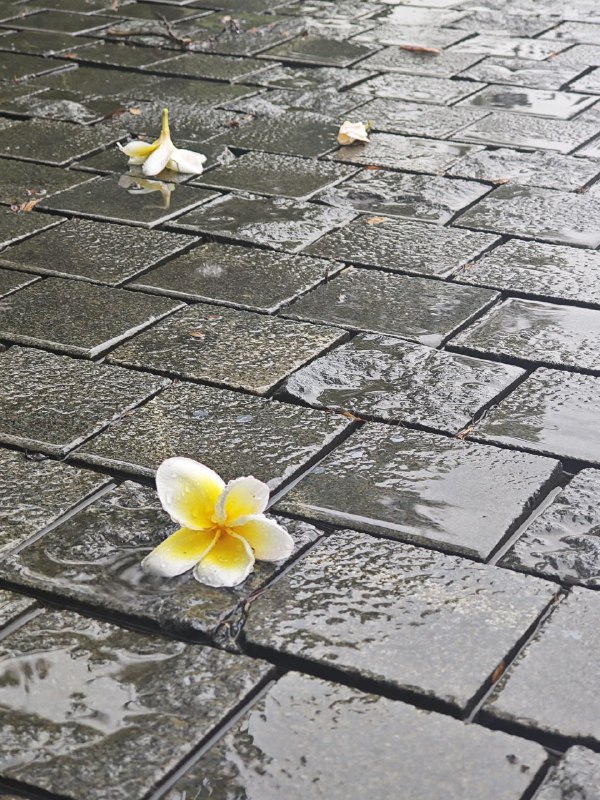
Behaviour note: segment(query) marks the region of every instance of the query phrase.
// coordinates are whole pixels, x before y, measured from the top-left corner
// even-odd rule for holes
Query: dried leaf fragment
[[[41,198],[35,199],[24,202],[25,203],[11,205],[11,210],[15,213],[29,213],[41,202]]]
[[[387,219],[386,217],[378,216],[374,216],[376,217],[371,217],[366,220],[366,223],[370,225],[377,225],[382,223],[386,221]]]
[[[408,45],[399,45],[399,49],[411,52],[431,54],[432,55],[438,55],[442,53],[440,48],[406,44]]]

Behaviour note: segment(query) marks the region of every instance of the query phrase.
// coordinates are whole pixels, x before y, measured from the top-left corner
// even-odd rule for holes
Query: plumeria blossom
[[[132,141],[123,146],[118,144],[119,149],[128,156],[130,165],[141,165],[144,175],[151,177],[159,174],[166,168],[176,172],[188,174],[201,174],[207,157],[189,150],[176,148],[171,140],[168,117],[168,109],[164,108],[162,114],[162,128],[160,136],[154,142],[150,143],[139,140]]]
[[[367,127],[363,122],[353,123],[347,120],[346,120],[341,126],[338,132],[337,140],[340,145],[349,145],[358,142],[368,143],[369,141]]]
[[[264,516],[269,497],[269,486],[251,476],[238,478],[226,484],[217,473],[206,466],[188,458],[177,457],[168,459],[161,464],[156,473],[157,492],[164,509],[182,527],[166,539],[141,561],[145,572],[166,577],[174,577],[192,569],[194,577],[200,582],[215,587],[230,587],[241,583],[252,571],[255,560],[276,561],[289,557],[293,550],[293,541],[290,535],[274,521]]]

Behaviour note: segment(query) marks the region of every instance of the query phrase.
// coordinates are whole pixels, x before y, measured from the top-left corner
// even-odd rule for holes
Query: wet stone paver
[[[528,115],[495,111],[460,131],[453,137],[460,141],[503,147],[511,147],[529,150],[548,150],[569,153],[586,142],[598,133],[597,125],[576,118],[571,120],[550,119]]]
[[[600,758],[598,754],[586,748],[579,746],[569,748],[557,766],[551,770],[538,795],[539,800],[568,800],[569,796],[574,797],[578,795],[585,800],[597,800],[600,783]]]
[[[90,180],[90,176],[79,172],[73,172],[42,164],[32,164],[28,162],[5,159],[1,159],[0,164],[0,203],[11,205],[29,201],[42,199],[68,188],[78,185]]]
[[[2,634],[2,629],[15,618],[21,614],[34,606],[34,602],[27,597],[6,591],[0,589],[0,637]],[[4,796],[0,794],[0,799]]]
[[[20,272],[4,269],[0,267],[0,299],[11,293],[36,281],[37,277]]]

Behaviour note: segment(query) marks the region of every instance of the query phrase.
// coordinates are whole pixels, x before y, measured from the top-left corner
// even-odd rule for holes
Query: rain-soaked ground
[[[365,800],[598,800],[600,794],[600,8],[596,0],[29,0],[0,0],[0,759],[0,800]],[[234,590],[203,586],[188,573],[170,580],[144,574],[141,559],[176,528],[160,507],[152,480],[159,463],[173,455],[190,456],[229,478],[252,474],[272,487],[272,512],[294,537],[296,550],[286,562],[261,564]],[[207,168],[200,177],[167,172],[149,180],[128,166],[116,143],[157,136],[166,105],[176,145],[207,154]],[[372,122],[370,143],[337,147],[336,134],[343,120]]]

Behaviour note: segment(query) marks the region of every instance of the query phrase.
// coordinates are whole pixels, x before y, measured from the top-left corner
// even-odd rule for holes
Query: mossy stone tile
[[[93,178],[83,185],[61,192],[49,200],[42,202],[40,207],[51,211],[111,222],[121,222],[151,228],[172,219],[219,195],[215,192],[188,186],[125,174],[120,177],[109,175],[99,178]],[[76,172],[80,179],[86,173]]]
[[[0,268],[0,298],[4,297],[11,294],[19,289],[37,281],[39,279],[35,276],[29,275],[23,272],[8,270]]]
[[[242,80],[248,76],[256,77],[256,73],[268,69],[268,64],[261,60],[249,58],[236,58],[200,52],[192,52],[165,59],[163,54],[158,63],[146,65],[145,70],[167,75],[176,75],[184,77],[223,81],[231,81]]]
[[[44,198],[68,188],[90,181],[90,176],[60,168],[9,159],[0,159],[0,202],[4,204],[17,205],[30,201]],[[38,218],[36,214],[26,217],[30,219]]]
[[[57,229],[50,229],[0,254],[0,264],[19,270],[42,274],[79,278],[93,282],[115,286],[133,278],[137,274],[174,256],[197,241],[196,237],[151,230],[142,232],[139,228],[98,222],[82,219],[70,219]],[[48,260],[48,253],[60,253],[60,261]]]
[[[543,244],[527,241],[511,240],[486,254],[475,263],[465,266],[455,277],[456,281],[503,290],[511,293],[539,297],[552,300],[568,300],[600,307],[600,253],[578,248]]]
[[[522,115],[505,112],[494,112],[464,129],[454,136],[459,140],[503,147],[512,147],[530,150],[555,150],[562,153],[568,153],[594,136],[598,131],[597,124],[578,120],[559,120]]]
[[[575,797],[583,791],[582,800],[597,800],[600,783],[600,756],[596,753],[579,745],[568,749],[566,753],[561,760],[550,772],[537,796],[539,800],[569,800],[569,796]]]
[[[34,606],[34,601],[30,598],[6,591],[0,589],[0,631],[17,616]],[[4,800],[5,795],[0,794],[0,798]],[[7,795],[7,800],[12,800]]]
[[[328,231],[353,218],[354,214],[345,210],[309,203],[303,203],[281,198],[267,199],[255,196],[240,196],[230,195],[218,200],[179,218],[173,225],[175,229],[267,246],[277,250],[297,251],[309,245]]]
[[[514,569],[560,580],[562,583],[577,584],[593,588],[600,588],[600,516],[597,499],[600,493],[600,472],[596,470],[582,470],[569,484],[532,523],[502,559],[501,565]]]
[[[19,16],[11,20],[6,20],[0,24],[2,27],[13,28],[20,30],[32,30],[65,33],[79,35],[102,28],[114,23],[114,18],[97,14],[84,14],[73,12],[66,12],[54,10],[41,10],[24,16]]]
[[[540,368],[495,408],[477,428],[473,438],[560,457],[600,465],[600,412],[598,404],[600,381],[597,377]]]
[[[248,152],[227,165],[218,167],[204,174],[195,181],[200,185],[225,190],[238,190],[305,200],[324,187],[338,182],[354,174],[355,170],[337,165],[288,156]]]
[[[384,421],[412,423],[456,434],[497,396],[508,389],[524,372],[519,368],[465,356],[443,352],[418,344],[376,334],[359,334],[353,339],[296,372],[286,383],[286,391],[293,397],[317,408],[337,409]]]
[[[600,706],[595,684],[595,678],[600,651],[598,636],[600,621],[600,598],[595,592],[575,587],[567,598],[557,608],[498,683],[483,709],[484,718],[525,727],[557,738],[561,741],[585,741],[597,747],[600,742]]]
[[[0,207],[0,249],[32,235],[62,223],[64,219],[59,217],[41,214],[34,214],[23,212],[16,213],[11,210]]]
[[[0,300],[0,338],[23,345],[46,348],[71,355],[93,358],[179,308],[183,305],[171,299],[96,285],[87,282],[50,278],[23,289],[16,295]],[[62,313],[55,313],[59,307]]]
[[[285,513],[338,527],[343,526],[485,560],[518,526],[560,476],[559,464],[554,460],[508,450],[472,444],[430,433],[391,428],[373,423],[365,426],[332,452],[281,499],[275,508]]]
[[[419,77],[417,81],[413,76],[384,74],[367,81],[354,88],[357,93],[383,98],[446,106],[468,96],[486,85],[482,83],[458,79],[454,80],[441,78]]]
[[[0,645],[1,693],[5,719],[0,762],[0,775],[40,790],[93,800],[129,800],[146,794],[160,781],[254,691],[271,673],[270,665],[241,656],[121,629],[111,624],[60,611],[47,611],[5,639]],[[36,691],[24,691],[24,681]]]
[[[526,364],[568,367],[600,372],[600,311],[564,305],[556,305],[533,300],[511,298],[493,309],[452,340],[451,345],[464,351],[473,352],[492,358],[508,359]]]
[[[284,312],[286,316],[296,319],[335,324],[349,329],[397,336],[432,346],[436,346],[493,302],[499,295],[486,290],[456,293],[453,286],[443,282],[349,267],[333,280],[324,283]]]
[[[178,528],[163,510],[154,490],[127,481],[118,488],[102,496],[35,542],[5,560],[1,569],[2,576],[23,587],[43,589],[53,595],[88,604],[103,612],[123,614],[138,625],[153,625],[171,633],[203,639],[218,638],[224,633],[220,629],[228,616],[276,575],[288,562],[257,562],[253,572],[245,581],[232,589],[214,588],[197,582],[190,571],[174,579],[148,575],[141,569],[141,561],[150,551]],[[288,530],[295,542],[294,558],[322,534],[310,523],[278,518],[278,522]]]
[[[361,118],[370,120],[375,131],[411,136],[420,136],[444,138],[485,116],[488,112],[464,107],[441,107],[423,103],[408,102],[383,98],[378,98],[368,102],[357,110]]]
[[[0,366],[4,379],[0,394],[0,441],[57,456],[63,455],[118,417],[153,395],[161,388],[169,384],[168,380],[145,374],[131,372],[120,368],[94,364],[42,351],[14,346],[0,355]]]
[[[72,52],[87,45],[86,39],[76,39],[70,34],[54,32],[44,32],[27,30],[4,32],[0,39],[0,50],[9,52],[45,56],[51,56],[67,52]]]
[[[0,143],[0,155],[18,159],[60,166],[67,165],[78,157],[94,152],[121,140],[126,136],[126,132],[107,125],[103,126],[87,127],[58,121],[28,120],[14,125],[4,131]]]
[[[462,227],[539,239],[549,242],[595,248],[600,244],[600,231],[596,222],[600,216],[600,198],[588,197],[583,194],[573,194],[535,187],[508,185],[496,189],[459,217],[454,224]]]
[[[175,22],[185,19],[196,18],[207,12],[195,8],[179,8],[175,5],[168,3],[160,3],[152,2],[147,4],[134,2],[119,6],[113,13],[116,18],[148,20],[166,19],[170,22]]]
[[[389,689],[402,689],[465,710],[502,660],[535,623],[557,591],[553,584],[536,578],[503,571],[447,555],[381,539],[354,532],[344,530],[322,540],[264,595],[251,604],[244,630],[245,639],[263,652],[276,652],[335,669],[349,675],[381,683]]]
[[[490,191],[489,187],[473,181],[455,180],[437,176],[404,174],[379,169],[377,170],[364,170],[343,183],[327,189],[320,193],[317,199],[331,205],[350,208],[360,211],[440,224],[448,222],[461,210],[470,205]]]
[[[525,59],[515,58],[488,57],[471,66],[462,73],[461,77],[467,78],[488,83],[522,86],[550,91],[559,89],[574,78],[581,72],[580,68],[567,66],[559,67],[557,60],[537,62]],[[581,90],[572,84],[568,87],[576,92]]]
[[[171,388],[118,422],[77,452],[77,458],[93,464],[121,469],[134,474],[152,476],[163,459],[174,456],[186,456],[210,465],[227,480],[243,475],[252,475],[268,483],[272,489],[288,479],[308,462],[336,440],[349,424],[348,418],[212,387],[182,384]]]
[[[430,53],[421,53],[402,48],[398,46],[390,46],[382,49],[360,62],[360,68],[397,73],[442,78],[450,78],[460,73],[481,60],[481,56],[450,51],[444,51],[432,59]]]
[[[1,448],[0,453],[0,463],[2,474],[0,489],[0,554],[4,555],[13,548],[25,542],[92,494],[110,482],[110,478],[51,460],[32,461],[23,453]]]
[[[357,143],[342,147],[330,158],[343,163],[370,166],[377,166],[390,169],[437,175],[444,172],[465,156],[478,150],[475,146],[446,141],[424,138],[399,136],[385,133],[371,134],[369,144]]]
[[[359,265],[381,267],[394,271],[425,275],[444,276],[471,261],[494,243],[498,238],[489,235],[433,226],[425,223],[376,217],[362,216],[348,225],[328,234],[307,249],[307,253],[325,258],[348,261]],[[399,242],[403,242],[405,246],[399,248]]]
[[[569,46],[565,43],[550,42],[543,39],[520,37],[513,37],[478,34],[455,45],[451,48],[452,52],[477,53],[487,55],[515,57],[537,61],[542,61],[562,50]]]
[[[3,56],[0,60],[0,80],[8,82],[29,80],[28,79],[53,73],[63,71],[69,67],[65,62],[49,60],[36,55],[20,54],[19,55]]]
[[[84,63],[105,65],[129,68],[140,68],[163,59],[169,58],[169,54],[159,48],[143,47],[137,47],[126,43],[108,42],[100,43],[86,43],[84,47],[79,47],[72,56],[73,60]],[[145,8],[146,6],[135,4],[134,8]]]
[[[586,96],[572,92],[560,91],[548,91],[529,88],[492,84],[470,96],[463,104],[476,107],[507,110],[514,113],[529,114],[559,119],[568,119],[596,102],[596,98]]]
[[[272,313],[297,296],[309,290],[341,269],[343,264],[302,255],[293,255],[213,242],[203,245],[175,258],[145,274],[128,286],[148,291],[154,291],[187,300],[210,300],[236,307]]]
[[[276,46],[262,53],[262,57],[278,61],[327,66],[346,67],[351,65],[374,52],[377,48],[372,45],[361,44],[350,41],[345,41],[312,34],[308,34]]]
[[[308,784],[313,800],[358,800],[366,795],[375,798],[392,797],[401,785],[403,800],[438,800],[441,785],[447,800],[461,800],[468,795],[483,800],[517,800],[543,763],[546,755],[539,745],[477,726],[467,726],[445,715],[425,712],[403,703],[292,672],[281,678],[255,706],[175,784],[164,800],[180,800],[184,797],[206,800],[233,792],[239,797],[285,797],[289,800],[304,800]],[[357,758],[357,742],[374,749],[377,758]],[[429,754],[432,760],[425,770],[418,766],[424,752]]]
[[[486,150],[468,155],[451,168],[447,174],[454,176],[503,184],[510,182],[527,185],[563,190],[575,191],[583,187],[600,173],[600,159],[579,159],[550,152],[524,153],[504,148],[490,151]]]

